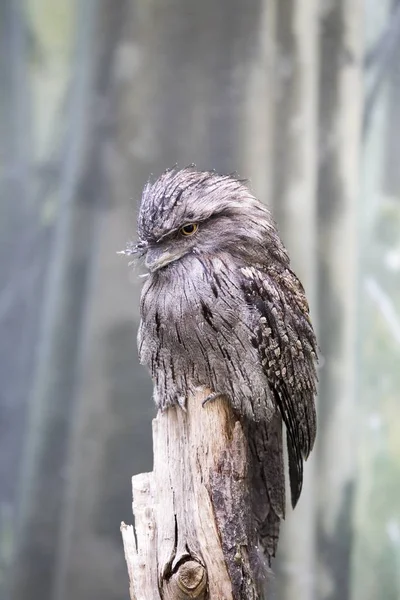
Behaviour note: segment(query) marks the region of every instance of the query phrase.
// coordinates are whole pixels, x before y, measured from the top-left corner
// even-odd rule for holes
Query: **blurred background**
[[[116,252],[135,236],[135,221],[142,188],[148,178],[177,163],[248,176],[255,193],[270,206],[309,297],[321,347],[318,444],[307,466],[305,488],[298,508],[286,518],[274,567],[277,600],[400,600],[400,0],[386,0],[0,0],[0,600],[128,599],[128,581],[119,529],[121,520],[132,523],[130,475],[152,469],[151,423],[154,413],[149,375],[137,362],[136,337],[140,280]]]

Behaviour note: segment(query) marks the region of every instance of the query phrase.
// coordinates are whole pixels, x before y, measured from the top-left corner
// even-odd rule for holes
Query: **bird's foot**
[[[218,398],[223,396],[223,394],[216,392],[211,392],[202,402],[202,407],[204,408],[207,403],[215,400]]]

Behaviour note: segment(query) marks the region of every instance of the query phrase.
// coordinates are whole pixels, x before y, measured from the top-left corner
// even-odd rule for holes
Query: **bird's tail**
[[[282,418],[277,414],[270,423],[246,420],[245,424],[250,450],[250,457],[252,481],[252,502],[255,520],[258,531],[260,544],[266,554],[269,565],[271,562],[271,558],[275,556],[279,535],[280,522],[285,516],[285,485],[282,438]]]

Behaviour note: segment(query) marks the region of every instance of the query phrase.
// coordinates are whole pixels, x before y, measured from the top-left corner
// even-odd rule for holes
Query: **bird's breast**
[[[218,345],[226,346],[232,343],[240,331],[242,343],[246,342],[250,331],[249,315],[243,295],[233,273],[223,266],[220,261],[216,264],[194,259],[185,261],[180,261],[164,270],[151,275],[143,287],[141,303],[141,312],[142,322],[140,334],[142,348],[147,344],[155,345],[150,341],[156,339],[158,343],[175,351],[180,347],[189,352],[193,347],[208,344],[210,352]]]

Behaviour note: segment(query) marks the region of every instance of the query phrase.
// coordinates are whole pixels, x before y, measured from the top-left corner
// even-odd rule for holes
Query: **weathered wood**
[[[252,515],[250,481],[248,465],[248,446],[240,423],[225,400],[219,399],[202,406],[208,390],[202,390],[188,398],[187,411],[174,407],[159,413],[153,423],[154,469],[152,473],[138,475],[132,478],[136,539],[132,528],[122,523],[121,527],[130,582],[131,600],[148,600],[152,599],[183,600],[191,598],[229,600],[258,600],[264,597],[262,590],[265,572],[264,562],[257,550],[257,536]]]

